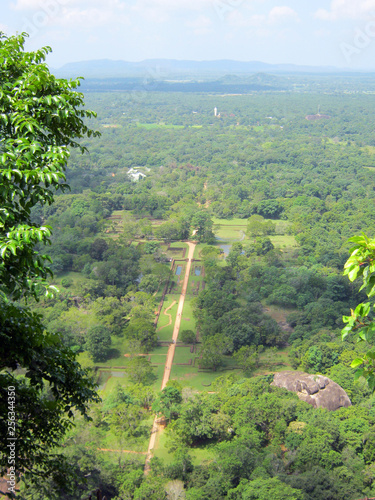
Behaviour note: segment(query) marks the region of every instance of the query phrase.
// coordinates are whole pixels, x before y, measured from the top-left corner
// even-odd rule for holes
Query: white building
[[[128,170],[127,174],[132,180],[132,181],[136,182],[146,177],[146,175],[141,172],[140,172],[134,168],[132,168]]]

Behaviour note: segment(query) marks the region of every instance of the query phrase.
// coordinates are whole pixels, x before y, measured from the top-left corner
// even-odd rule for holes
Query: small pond
[[[201,274],[201,267],[195,267],[194,272],[196,276],[200,276]]]
[[[176,269],[175,275],[176,274],[178,276],[180,276],[182,271],[182,266],[180,265],[178,265]]]
[[[228,255],[230,250],[232,246],[231,244],[223,244],[221,245],[220,246],[220,247],[223,251],[226,256]]]

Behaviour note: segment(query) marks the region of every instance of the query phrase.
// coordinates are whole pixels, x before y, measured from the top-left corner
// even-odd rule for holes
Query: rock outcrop
[[[273,381],[271,385],[283,388],[296,393],[300,399],[310,404],[316,408],[322,407],[332,411],[336,410],[341,407],[346,407],[351,406],[351,402],[348,396],[341,386],[334,382],[330,379],[322,375],[316,375],[295,371],[286,371],[276,373]]]

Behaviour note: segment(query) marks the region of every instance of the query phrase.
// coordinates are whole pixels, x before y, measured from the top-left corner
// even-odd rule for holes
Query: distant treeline
[[[287,86],[277,84],[245,83],[222,83],[221,81],[201,82],[170,82],[155,80],[147,80],[140,78],[116,78],[112,79],[88,79],[82,82],[82,92],[103,92],[132,91],[140,91],[177,92],[200,92],[211,93],[234,94],[244,94],[256,91],[283,91],[288,90]]]

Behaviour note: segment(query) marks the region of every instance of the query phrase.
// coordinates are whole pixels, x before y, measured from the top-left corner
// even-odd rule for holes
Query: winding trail
[[[164,310],[163,314],[169,316],[169,323],[166,325],[162,326],[156,330],[157,332],[168,326],[172,323],[172,315],[169,313],[168,312],[176,303],[176,301],[172,301],[174,302]]]
[[[183,309],[188,283],[194,251],[197,243],[187,242],[189,249],[184,279],[178,305],[177,312],[172,338],[172,342],[169,347],[167,355],[161,389],[162,390],[164,389],[170,377],[173,360],[181,322],[181,317]],[[150,469],[150,461],[152,457],[152,451],[154,448],[157,434],[159,430],[158,418],[155,415],[148,448],[146,461],[144,471],[146,475]]]

